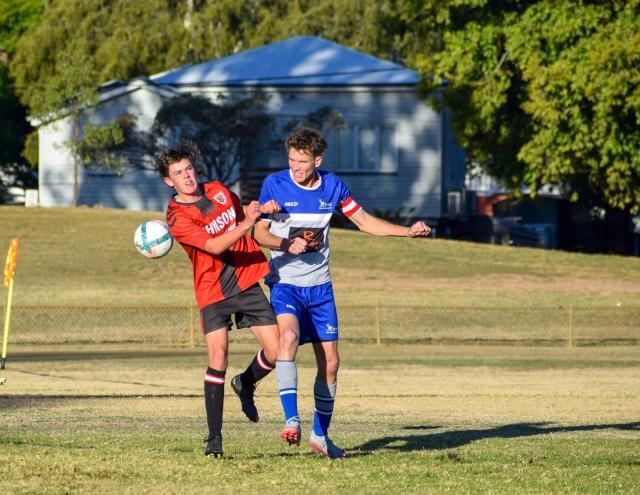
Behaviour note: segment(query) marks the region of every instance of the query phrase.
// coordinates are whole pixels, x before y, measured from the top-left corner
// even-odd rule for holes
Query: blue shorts
[[[338,320],[331,282],[316,286],[308,287],[300,287],[288,284],[278,283],[271,285],[271,304],[276,315],[285,314],[291,314],[297,317],[300,329],[299,344],[302,345],[308,342],[334,341],[338,339]]]

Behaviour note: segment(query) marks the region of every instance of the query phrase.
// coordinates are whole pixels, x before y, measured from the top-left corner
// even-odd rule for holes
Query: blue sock
[[[297,369],[295,361],[276,360],[276,371],[278,387],[286,422],[300,422],[299,417],[297,403]]]
[[[315,404],[313,430],[316,435],[326,436],[332,417],[334,406],[337,387],[337,383],[329,384],[324,384],[317,377],[314,386],[314,400]]]

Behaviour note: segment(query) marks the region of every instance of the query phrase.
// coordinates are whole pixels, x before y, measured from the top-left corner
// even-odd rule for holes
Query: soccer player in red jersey
[[[259,420],[253,397],[256,384],[274,368],[279,339],[277,322],[270,304],[258,283],[270,270],[264,255],[249,233],[261,214],[276,213],[280,208],[274,200],[261,205],[255,200],[243,208],[237,196],[218,181],[198,183],[193,147],[183,143],[176,147],[166,149],[156,157],[156,164],[166,184],[176,190],[167,207],[166,218],[171,234],[184,248],[193,264],[194,284],[208,355],[208,367],[204,379],[205,406],[209,433],[204,454],[211,457],[222,457],[222,421],[225,377],[228,361],[228,333],[234,313],[237,328],[249,327],[262,347],[245,371],[231,380],[232,387],[241,399],[243,412],[254,422]]]

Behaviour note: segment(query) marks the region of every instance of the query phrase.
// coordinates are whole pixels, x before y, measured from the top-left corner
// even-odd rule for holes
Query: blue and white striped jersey
[[[334,210],[338,207],[348,218],[362,209],[352,198],[350,190],[342,180],[332,173],[318,170],[320,180],[318,184],[312,188],[304,187],[296,183],[291,176],[291,171],[287,169],[268,176],[263,183],[259,201],[262,204],[270,200],[276,200],[283,210],[273,215],[263,216],[262,220],[270,222],[269,230],[273,234],[283,238],[292,239],[303,236],[308,242],[307,252],[297,255],[277,250],[271,250],[270,272],[265,279],[267,283],[286,283],[301,287],[308,287],[330,282],[329,259],[329,223]]]

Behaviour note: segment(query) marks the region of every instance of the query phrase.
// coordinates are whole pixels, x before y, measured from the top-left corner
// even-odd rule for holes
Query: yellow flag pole
[[[9,336],[9,331],[11,314],[11,310],[13,289],[14,282],[12,277],[9,283],[8,293],[6,306],[5,311],[4,331],[4,335],[2,351],[2,355],[0,369],[5,369]]]

